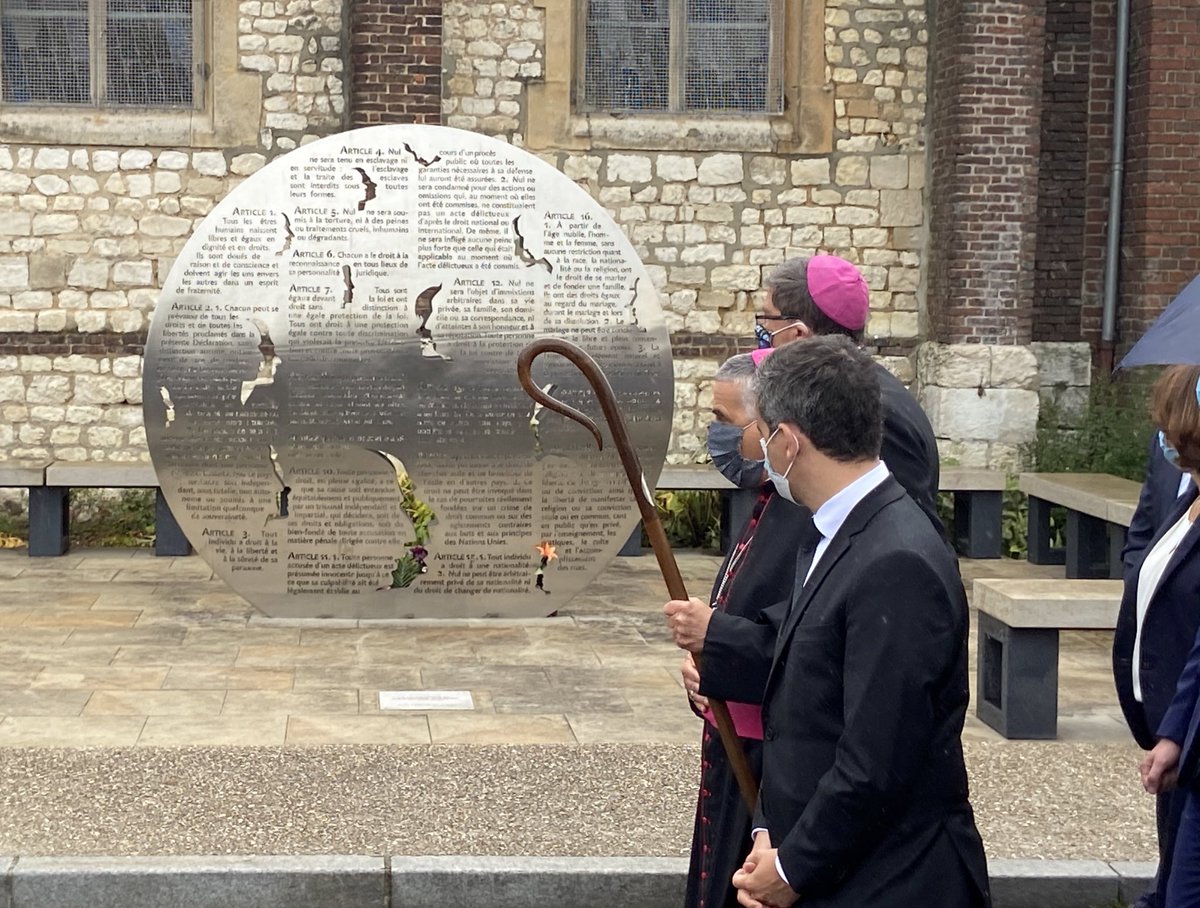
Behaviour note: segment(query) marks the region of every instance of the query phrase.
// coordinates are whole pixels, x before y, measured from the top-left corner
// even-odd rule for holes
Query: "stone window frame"
[[[523,135],[526,146],[534,151],[644,150],[719,151],[813,154],[827,153],[833,150],[834,92],[826,74],[824,0],[787,0],[783,34],[784,110],[782,114],[664,113],[637,115],[588,112],[574,109],[575,82],[578,77],[577,36],[583,14],[577,0],[533,0],[545,17],[543,79],[529,83]]]
[[[588,0],[580,0],[575,18],[575,80],[574,107],[579,113],[632,115],[757,116],[775,114],[782,99],[782,85],[783,27],[786,15],[786,3],[781,0],[765,0],[768,28],[766,47],[767,65],[763,88],[765,108],[757,109],[747,106],[733,106],[718,108],[689,107],[687,102],[690,34],[694,24],[688,19],[688,0],[667,0],[668,55],[665,61],[668,86],[665,107],[642,110],[588,103],[586,85],[588,68],[586,60],[587,28],[592,5]],[[712,23],[728,29],[738,29],[738,23]],[[609,24],[604,20],[600,20],[600,25]]]
[[[64,145],[175,146],[202,148],[257,145],[262,111],[262,79],[259,74],[239,71],[239,0],[205,0],[201,16],[203,26],[196,77],[197,106],[193,109],[176,109],[102,106],[36,106],[0,103],[0,143],[60,144]]]

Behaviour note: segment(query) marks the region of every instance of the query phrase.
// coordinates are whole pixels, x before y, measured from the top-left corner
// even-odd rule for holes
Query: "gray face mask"
[[[778,426],[767,439],[760,439],[760,444],[764,457],[765,466],[769,477],[779,495],[789,502],[796,503],[787,480],[787,475],[794,464],[795,457],[783,473],[776,471],[771,464],[767,450],[769,442],[779,430]]]
[[[749,460],[741,454],[741,443],[746,427],[739,427],[731,424],[715,421],[709,424],[707,443],[708,450],[715,466],[726,478],[739,488],[746,489],[755,489],[763,484],[764,463],[760,460]]]

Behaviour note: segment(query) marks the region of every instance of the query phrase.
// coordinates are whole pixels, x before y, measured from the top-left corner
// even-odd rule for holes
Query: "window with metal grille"
[[[201,0],[0,0],[0,83],[5,104],[37,106],[72,105],[155,108],[192,108],[198,106],[196,83]]]
[[[782,0],[581,0],[586,12],[581,18],[580,103],[585,110],[621,112],[710,112],[777,114],[783,110]]]

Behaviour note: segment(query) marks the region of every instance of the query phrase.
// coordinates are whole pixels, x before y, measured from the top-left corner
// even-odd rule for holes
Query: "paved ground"
[[[687,708],[675,673],[679,658],[657,614],[663,591],[653,558],[621,559],[559,618],[530,622],[397,623],[288,621],[262,618],[196,558],[158,559],[146,551],[92,551],[33,561],[18,550],[0,552],[0,747],[0,805],[0,853],[302,853],[683,854],[695,791],[697,722]],[[977,811],[993,857],[1152,859],[1152,803],[1136,786],[1136,755],[1117,711],[1108,661],[1111,634],[1063,634],[1059,742],[1007,742],[969,716],[966,733]],[[471,689],[477,706],[470,712],[381,713],[379,690]],[[1054,576],[1054,571],[1010,562],[963,562],[966,576]],[[685,552],[680,567],[693,590],[704,592],[718,563],[714,557]]]

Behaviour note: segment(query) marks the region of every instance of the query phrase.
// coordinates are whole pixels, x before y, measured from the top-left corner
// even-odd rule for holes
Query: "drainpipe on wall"
[[[1111,170],[1105,268],[1104,272],[1101,338],[1098,352],[1100,368],[1107,373],[1112,371],[1115,351],[1116,318],[1118,302],[1120,253],[1122,226],[1122,210],[1125,161],[1126,119],[1130,14],[1130,0],[1117,0],[1117,20],[1112,135]]]

